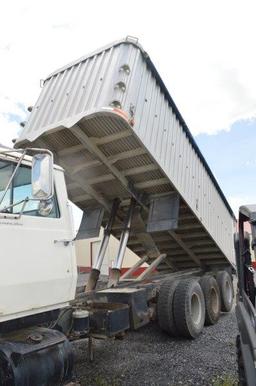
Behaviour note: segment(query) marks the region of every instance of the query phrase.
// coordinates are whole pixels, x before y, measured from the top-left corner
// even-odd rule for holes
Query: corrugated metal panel
[[[145,165],[149,166],[156,161],[158,169],[128,177],[140,189],[151,194],[168,192],[173,185],[227,258],[234,260],[234,252],[232,236],[234,227],[234,220],[232,212],[215,180],[176,107],[149,58],[141,48],[133,42],[126,41],[117,43],[69,65],[47,78],[43,89],[17,144],[35,140],[44,134],[45,143],[61,156],[62,149],[73,147],[79,149],[81,143],[68,129],[78,122],[88,137],[105,138],[127,130],[121,119],[116,119],[110,116],[106,120],[95,113],[90,121],[82,118],[113,104],[122,108],[135,123],[131,129],[137,136],[130,135],[121,138],[100,142],[98,147],[107,158],[116,164],[116,168],[125,174],[130,169]],[[98,183],[94,188],[104,196],[104,186],[109,190],[105,197],[110,198],[115,194],[115,189],[125,198],[125,189],[110,182]],[[81,146],[79,163],[87,162],[91,154],[84,152]],[[65,154],[64,168],[71,164],[75,166],[76,162],[69,162]],[[164,183],[164,175],[168,177],[171,183]],[[155,185],[150,185],[150,181],[158,181]],[[136,150],[133,156],[128,152]],[[67,127],[59,133],[58,129]],[[97,157],[92,157],[97,164]],[[71,191],[72,197],[76,195]]]

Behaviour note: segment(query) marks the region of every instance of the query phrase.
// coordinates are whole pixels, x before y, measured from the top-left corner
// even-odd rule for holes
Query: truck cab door
[[[76,286],[77,273],[74,248],[72,240],[73,236],[72,224],[63,171],[61,168],[54,168],[54,177],[55,192],[50,213],[42,215],[38,209],[39,201],[30,201],[26,204],[23,214],[15,219],[13,215],[21,211],[22,204],[13,207],[11,213],[1,214],[0,223],[0,243],[1,247],[0,258],[1,269],[0,274],[0,321],[11,319],[63,307],[74,298]],[[31,167],[22,164],[5,199],[5,205],[17,202],[32,195],[31,178]]]

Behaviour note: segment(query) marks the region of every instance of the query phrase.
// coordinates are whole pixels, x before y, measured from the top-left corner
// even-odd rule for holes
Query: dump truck
[[[1,244],[0,299],[0,377],[2,385],[55,385],[64,384],[72,379],[73,359],[71,341],[88,337],[89,355],[93,357],[93,339],[120,337],[130,330],[139,329],[154,319],[166,334],[193,339],[200,334],[205,324],[213,324],[218,321],[221,311],[229,312],[233,303],[232,275],[236,269],[233,237],[237,221],[215,178],[149,56],[135,38],[129,37],[107,46],[75,61],[49,75],[45,80],[38,100],[31,109],[31,113],[12,149],[2,148],[0,154],[0,240]],[[77,278],[72,217],[70,211],[70,200],[84,212],[76,239],[96,237],[104,226],[104,234],[98,254],[83,291],[76,290]],[[119,248],[105,286],[99,285],[100,271],[111,234],[119,240]],[[120,274],[126,246],[141,258],[124,275]],[[146,260],[148,266],[138,277],[132,275]]]
[[[237,337],[237,355],[239,382],[240,386],[255,386],[256,382],[256,321],[255,298],[256,290],[255,290],[256,246],[256,205],[244,205],[239,208],[238,232],[236,235],[236,257],[238,277],[238,287],[236,307],[236,311],[239,333]],[[247,222],[252,232],[247,232],[248,227],[244,226]]]

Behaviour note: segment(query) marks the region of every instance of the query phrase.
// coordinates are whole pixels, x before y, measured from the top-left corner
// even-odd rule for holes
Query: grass
[[[95,379],[95,385],[100,386],[120,386],[120,382],[118,380],[114,380],[109,383],[109,381],[108,381],[102,377],[101,376],[97,376]]]
[[[220,376],[222,377],[218,377],[213,381],[212,386],[238,386],[238,382],[234,377],[228,376]]]

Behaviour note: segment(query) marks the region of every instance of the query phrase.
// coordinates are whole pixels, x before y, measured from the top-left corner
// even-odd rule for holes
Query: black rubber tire
[[[205,325],[214,325],[219,320],[221,308],[220,290],[216,280],[213,276],[208,275],[204,275],[199,281],[199,283],[202,289],[204,295],[205,303]]]
[[[200,285],[198,281],[192,278],[186,279],[180,281],[176,288],[174,296],[174,318],[177,329],[180,336],[186,337],[192,339],[196,338],[201,332],[204,326],[205,320],[205,304],[203,292]]]
[[[228,272],[224,271],[221,271],[217,273],[216,280],[218,284],[220,290],[221,304],[221,311],[224,312],[229,312],[232,308],[233,304],[234,292],[232,279]]]
[[[161,329],[167,333],[172,336],[177,336],[177,330],[174,319],[173,310],[173,301],[175,290],[180,280],[170,279],[165,281],[161,284],[157,304],[157,311],[158,323]]]
[[[237,355],[238,376],[239,382],[239,386],[247,386],[247,384],[245,374],[244,365],[241,348],[241,340],[240,335],[237,335],[236,341]]]

